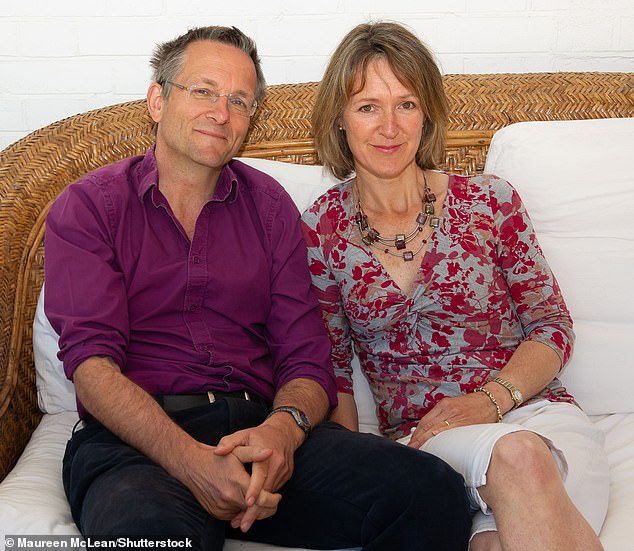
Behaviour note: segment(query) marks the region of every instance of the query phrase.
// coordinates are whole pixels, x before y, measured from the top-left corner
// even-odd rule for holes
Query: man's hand
[[[222,438],[214,452],[216,456],[225,457],[235,456],[240,457],[248,455],[253,457],[251,479],[244,496],[248,509],[232,518],[232,526],[246,532],[255,520],[263,517],[262,503],[267,504],[267,495],[279,495],[274,493],[286,483],[293,473],[294,465],[294,452],[303,442],[305,437],[303,432],[296,424],[290,415],[280,411],[258,426],[240,431]],[[266,457],[258,458],[247,450],[264,450],[271,451]]]
[[[197,451],[187,457],[187,468],[188,478],[186,485],[202,506],[215,518],[230,521],[237,517],[244,517],[247,510],[251,512],[249,525],[239,526],[246,532],[253,522],[271,516],[276,512],[281,495],[264,490],[260,491],[255,499],[247,499],[247,494],[251,484],[251,477],[245,468],[245,464],[266,462],[272,455],[272,449],[254,446],[240,446],[228,454],[215,454],[213,448],[200,443]]]

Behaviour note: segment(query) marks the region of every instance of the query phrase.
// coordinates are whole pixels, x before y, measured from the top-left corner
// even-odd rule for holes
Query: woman
[[[602,549],[597,536],[607,510],[608,468],[601,437],[556,377],[570,356],[574,339],[571,320],[557,284],[541,252],[530,221],[518,195],[509,184],[493,176],[464,177],[434,170],[444,150],[448,110],[440,73],[429,51],[410,31],[392,22],[356,26],[341,42],[329,63],[317,94],[313,118],[315,141],[323,164],[338,178],[347,180],[331,189],[302,215],[311,272],[333,346],[333,358],[338,378],[340,403],[332,418],[355,431],[358,425],[350,375],[353,346],[374,394],[382,432],[390,438],[438,455],[463,474],[475,512],[470,549]]]

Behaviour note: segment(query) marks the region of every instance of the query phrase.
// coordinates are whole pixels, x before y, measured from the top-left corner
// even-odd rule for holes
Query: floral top
[[[372,388],[382,432],[394,440],[407,434],[440,399],[471,392],[504,367],[522,340],[540,341],[555,350],[564,366],[571,355],[574,338],[571,319],[557,283],[544,257],[527,213],[517,193],[509,183],[490,175],[467,177],[449,174],[449,187],[441,215],[441,224],[431,236],[411,296],[402,292],[367,246],[363,244],[355,222],[351,180],[334,186],[317,200],[303,215],[303,229],[309,252],[309,266],[333,349],[332,354],[340,392],[352,393],[352,344]],[[575,402],[558,380],[554,379],[536,398]]]

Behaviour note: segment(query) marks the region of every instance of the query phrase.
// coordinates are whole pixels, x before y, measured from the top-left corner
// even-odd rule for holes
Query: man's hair
[[[174,81],[182,69],[185,59],[185,50],[190,43],[198,41],[213,41],[233,46],[247,54],[253,61],[255,68],[257,81],[254,99],[260,104],[265,96],[266,84],[255,42],[236,27],[212,26],[207,26],[190,29],[187,33],[172,40],[157,45],[150,60],[150,64],[153,70],[153,80],[163,86],[163,94],[168,97],[171,87],[169,82]]]
[[[422,136],[416,156],[416,162],[422,169],[431,169],[436,167],[444,152],[448,119],[448,106],[439,69],[429,49],[410,31],[400,24],[391,22],[363,23],[351,30],[343,39],[333,54],[317,91],[312,119],[312,125],[316,148],[322,163],[337,178],[343,179],[354,173],[354,159],[347,142],[345,133],[340,128],[344,108],[351,96],[357,93],[364,87],[367,68],[370,62],[377,59],[385,59],[398,79],[417,96],[425,117]]]

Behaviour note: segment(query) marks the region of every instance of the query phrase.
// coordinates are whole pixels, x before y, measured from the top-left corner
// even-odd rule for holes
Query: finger
[[[213,452],[217,455],[226,455],[232,452],[236,447],[241,446],[246,446],[248,443],[248,437],[246,433],[241,432],[237,432],[226,436],[221,439]]]
[[[263,462],[270,458],[273,452],[271,448],[264,448],[257,446],[237,446],[232,451],[233,455],[243,464],[259,462]],[[222,450],[216,455],[225,455]]]
[[[268,462],[258,461],[253,463],[249,486],[245,495],[246,504],[250,507],[254,505],[259,497],[265,483],[268,473]]]
[[[263,491],[257,503],[249,507],[246,511],[242,511],[232,519],[231,524],[234,529],[239,528],[244,534],[248,531],[256,520],[261,520],[270,517],[276,513],[278,504],[281,499],[281,495]]]
[[[230,522],[231,526],[233,529],[237,529],[240,527],[241,523],[246,511],[242,510],[237,515],[232,518]]]
[[[414,448],[418,449],[428,440],[440,432],[440,430],[417,430],[409,441],[408,446]]]

